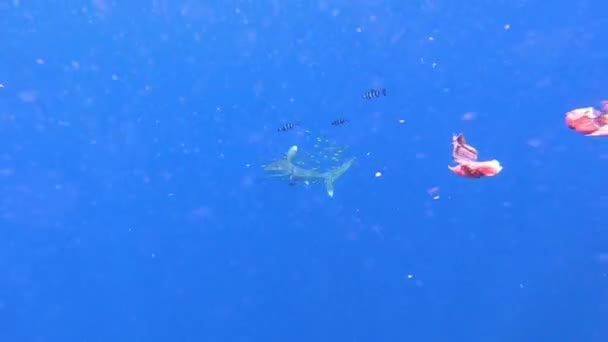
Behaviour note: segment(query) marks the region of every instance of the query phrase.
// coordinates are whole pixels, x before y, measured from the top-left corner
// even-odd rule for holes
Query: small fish
[[[331,125],[336,126],[342,125],[350,122],[350,120],[341,118],[340,118],[331,122]]]
[[[363,99],[369,99],[378,98],[382,96],[387,96],[385,87],[380,89],[370,89],[363,94]]]
[[[291,130],[297,127],[298,125],[298,123],[285,123],[276,130],[279,132],[286,132]]]

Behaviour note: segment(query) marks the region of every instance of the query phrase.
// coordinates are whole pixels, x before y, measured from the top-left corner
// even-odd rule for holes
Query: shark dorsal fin
[[[292,161],[294,157],[297,152],[298,148],[297,145],[293,145],[288,151],[286,155],[286,158],[289,163],[292,163]]]

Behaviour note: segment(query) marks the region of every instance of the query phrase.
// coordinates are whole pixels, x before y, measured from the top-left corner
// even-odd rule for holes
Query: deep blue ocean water
[[[604,342],[608,340],[608,181],[608,139],[579,136],[564,125],[564,113],[576,107],[595,106],[608,98],[607,4],[600,1],[465,1],[297,1],[108,0],[40,1],[8,0],[0,4],[0,342],[193,341],[220,342],[513,341]],[[262,165],[280,158],[296,143],[302,153],[316,153],[315,139],[322,136],[334,146],[349,146],[344,155],[358,160],[336,184],[335,197],[328,197],[322,184],[288,186],[288,180],[266,177]],[[451,135],[462,131],[485,159],[498,158],[505,169],[494,178],[467,179],[451,174]],[[360,97],[369,88],[385,88],[388,96],[366,101]],[[289,132],[276,132],[281,125],[297,121],[301,125]],[[351,121],[337,128],[328,124],[341,116]],[[439,200],[428,193],[438,187]]]

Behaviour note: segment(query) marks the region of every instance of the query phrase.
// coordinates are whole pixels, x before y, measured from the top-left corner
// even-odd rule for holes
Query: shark
[[[328,196],[333,197],[334,195],[334,184],[352,165],[356,158],[352,158],[344,162],[344,163],[325,172],[318,172],[320,171],[306,169],[298,166],[293,163],[294,158],[298,150],[298,146],[294,144],[287,152],[284,158],[263,166],[265,171],[272,172],[271,177],[287,177],[292,185],[299,182],[310,183],[323,181],[325,185]]]

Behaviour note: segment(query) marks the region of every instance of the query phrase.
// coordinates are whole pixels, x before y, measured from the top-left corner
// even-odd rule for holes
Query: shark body
[[[325,172],[321,172],[313,170],[305,169],[294,164],[293,160],[299,148],[295,145],[288,150],[285,158],[276,161],[264,166],[265,171],[273,172],[272,177],[288,177],[291,183],[304,182],[318,182],[322,181],[325,183],[327,194],[332,198],[334,194],[334,182],[340,177],[350,168],[355,160],[355,158],[351,158],[342,164]]]

